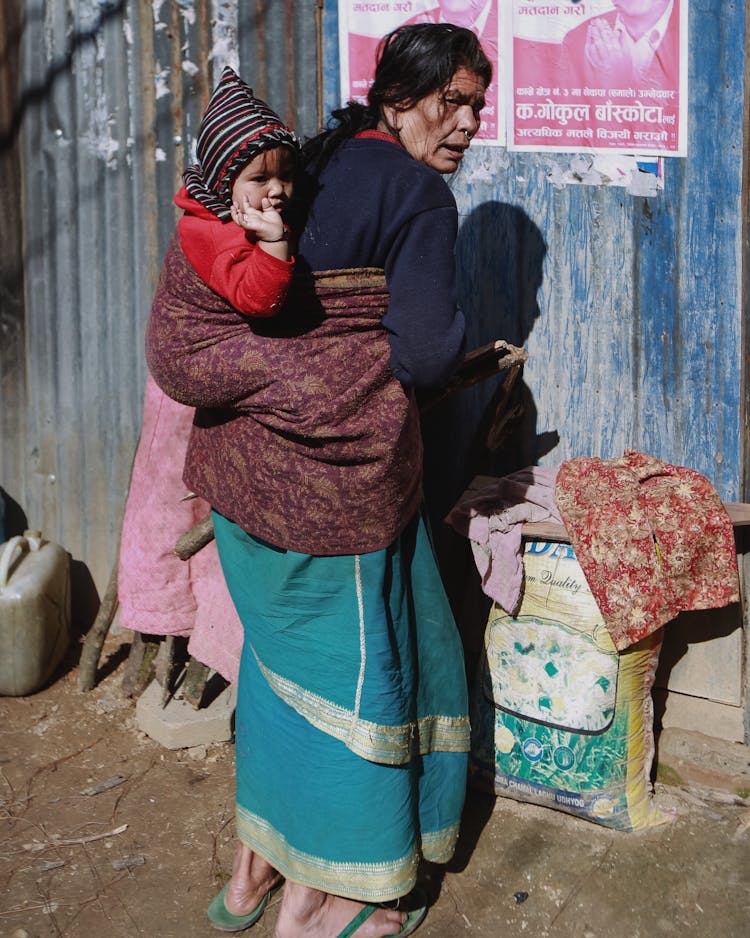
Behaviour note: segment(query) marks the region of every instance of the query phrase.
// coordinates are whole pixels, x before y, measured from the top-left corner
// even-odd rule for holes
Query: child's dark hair
[[[339,145],[360,131],[375,128],[384,115],[384,107],[407,109],[435,91],[446,87],[457,70],[463,68],[478,75],[487,87],[492,79],[492,67],[475,34],[470,30],[447,23],[430,23],[398,27],[381,41],[374,80],[369,90],[367,105],[351,101],[345,107],[332,111],[330,124],[322,133],[305,143],[302,152],[303,161],[314,175],[319,173]]]

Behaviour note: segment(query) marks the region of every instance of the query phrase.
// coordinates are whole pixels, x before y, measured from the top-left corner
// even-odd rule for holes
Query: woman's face
[[[445,174],[455,172],[471,140],[479,128],[479,116],[485,102],[485,85],[479,75],[464,68],[459,68],[445,88],[435,91],[406,110],[386,109],[386,115],[393,128],[398,131],[400,141],[412,157]]]

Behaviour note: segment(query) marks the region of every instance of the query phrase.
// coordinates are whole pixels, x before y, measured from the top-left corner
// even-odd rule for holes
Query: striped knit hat
[[[196,152],[198,161],[182,174],[188,194],[225,222],[231,219],[231,191],[234,180],[243,167],[261,152],[282,145],[292,148],[295,152],[300,148],[297,137],[264,102],[254,96],[252,89],[229,67],[225,67],[221,78],[212,95],[202,119],[197,139]]]

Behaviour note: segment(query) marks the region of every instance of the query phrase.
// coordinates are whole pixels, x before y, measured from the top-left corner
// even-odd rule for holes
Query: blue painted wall
[[[618,456],[627,448],[643,450],[673,463],[692,466],[710,479],[725,500],[743,499],[743,430],[745,419],[742,276],[743,246],[742,201],[746,15],[743,3],[692,0],[690,4],[688,157],[666,159],[665,188],[653,197],[632,196],[621,188],[579,185],[556,188],[547,178],[554,163],[566,169],[569,156],[507,152],[503,148],[474,147],[451,184],[462,216],[457,251],[461,299],[468,318],[471,347],[498,337],[526,346],[530,355],[524,376],[525,419],[498,454],[487,454],[481,443],[482,422],[496,386],[489,382],[461,396],[426,425],[432,508],[439,515],[477,471],[506,472],[536,462],[551,466],[576,455]],[[335,3],[327,0],[325,11],[325,100],[329,109],[339,101]]]

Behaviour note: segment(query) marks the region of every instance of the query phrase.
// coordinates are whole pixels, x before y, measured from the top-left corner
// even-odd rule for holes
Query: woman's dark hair
[[[389,33],[380,43],[374,80],[369,90],[367,105],[350,100],[346,107],[331,111],[332,125],[306,143],[302,151],[303,161],[313,173],[318,174],[337,147],[360,131],[375,128],[384,115],[384,107],[407,109],[434,92],[446,87],[457,70],[463,68],[478,75],[487,87],[492,79],[492,67],[476,36],[471,30],[448,23],[429,23],[402,26]]]

